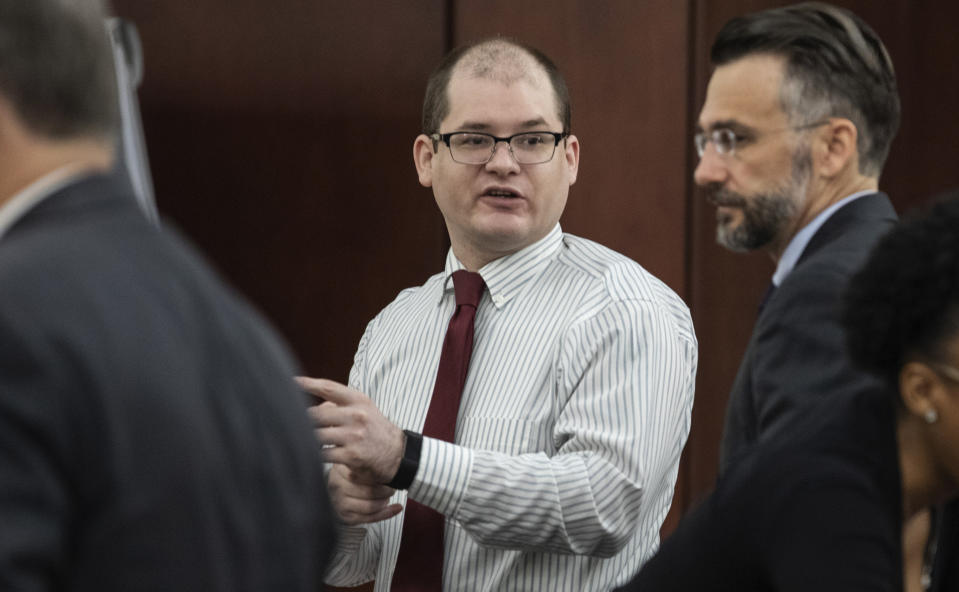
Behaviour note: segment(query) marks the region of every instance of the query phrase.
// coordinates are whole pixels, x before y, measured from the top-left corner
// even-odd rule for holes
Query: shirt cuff
[[[438,439],[423,437],[419,470],[409,489],[409,497],[420,503],[430,507],[447,517],[453,517],[465,494],[472,470],[473,462],[473,452],[466,448]]]

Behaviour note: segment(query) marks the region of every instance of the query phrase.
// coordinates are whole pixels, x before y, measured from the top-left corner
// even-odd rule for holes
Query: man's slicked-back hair
[[[874,31],[852,12],[820,2],[807,2],[789,6],[761,11],[732,19],[721,30],[711,49],[711,59],[714,65],[721,66],[751,55],[764,54],[782,56],[786,63],[781,94],[782,108],[792,122],[798,125],[812,123],[828,117],[845,117],[855,124],[858,134],[857,146],[860,159],[860,172],[870,176],[879,177],[900,122],[900,104],[893,64],[887,51]]]
[[[33,132],[52,139],[70,139],[89,136],[107,139],[115,134],[118,126],[118,113],[112,53],[104,22],[107,9],[106,0],[0,0],[0,94],[10,103],[25,126]]]
[[[569,91],[564,78],[553,61],[538,49],[506,37],[493,37],[480,40],[471,44],[457,48],[447,54],[428,79],[422,113],[422,132],[428,135],[439,132],[440,125],[449,113],[450,108],[448,92],[449,83],[453,73],[464,58],[474,56],[478,53],[488,55],[479,57],[473,75],[496,78],[499,64],[491,63],[503,54],[523,55],[527,56],[546,73],[553,89],[563,133],[569,133],[571,124],[571,112]],[[496,51],[504,48],[505,52]]]
[[[950,364],[945,347],[959,336],[959,206],[959,192],[954,192],[941,199],[924,214],[905,219],[878,243],[864,266],[851,280],[846,294],[843,316],[851,358],[861,367],[885,378],[889,386],[897,386],[899,372],[904,364],[913,359]]]

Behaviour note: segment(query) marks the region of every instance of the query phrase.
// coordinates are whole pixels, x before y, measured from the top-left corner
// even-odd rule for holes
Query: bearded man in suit
[[[757,442],[785,434],[813,405],[833,393],[879,388],[874,378],[854,368],[846,354],[839,316],[841,293],[876,241],[898,219],[888,197],[878,190],[880,174],[899,124],[900,106],[892,63],[880,39],[870,27],[851,12],[822,3],[804,3],[741,16],[728,22],[719,33],[710,53],[715,68],[699,118],[695,140],[700,159],[694,179],[717,209],[717,242],[734,251],[765,250],[778,264],[730,395],[721,447],[721,472]]]

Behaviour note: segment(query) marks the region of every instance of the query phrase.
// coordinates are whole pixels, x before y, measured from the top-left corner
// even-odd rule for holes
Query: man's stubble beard
[[[783,239],[783,234],[792,221],[796,218],[800,206],[804,201],[811,170],[811,154],[808,147],[799,147],[794,154],[790,178],[785,185],[773,190],[748,197],[716,186],[707,187],[707,199],[716,206],[727,206],[739,209],[744,216],[738,225],[730,227],[728,220],[724,221],[721,216],[717,221],[716,241],[719,245],[736,252],[748,252],[762,248]]]

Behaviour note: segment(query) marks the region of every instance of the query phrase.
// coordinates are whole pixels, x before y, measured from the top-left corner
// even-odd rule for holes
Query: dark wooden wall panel
[[[445,249],[444,229],[429,191],[418,186],[412,162],[412,142],[418,131],[422,89],[426,76],[445,51],[445,2],[438,0],[403,3],[315,1],[197,0],[152,3],[116,0],[116,11],[136,23],[144,45],[146,79],[139,94],[159,209],[196,241],[228,278],[274,321],[294,348],[309,373],[345,380],[356,346],[367,321],[403,287],[420,283],[441,266]]]

